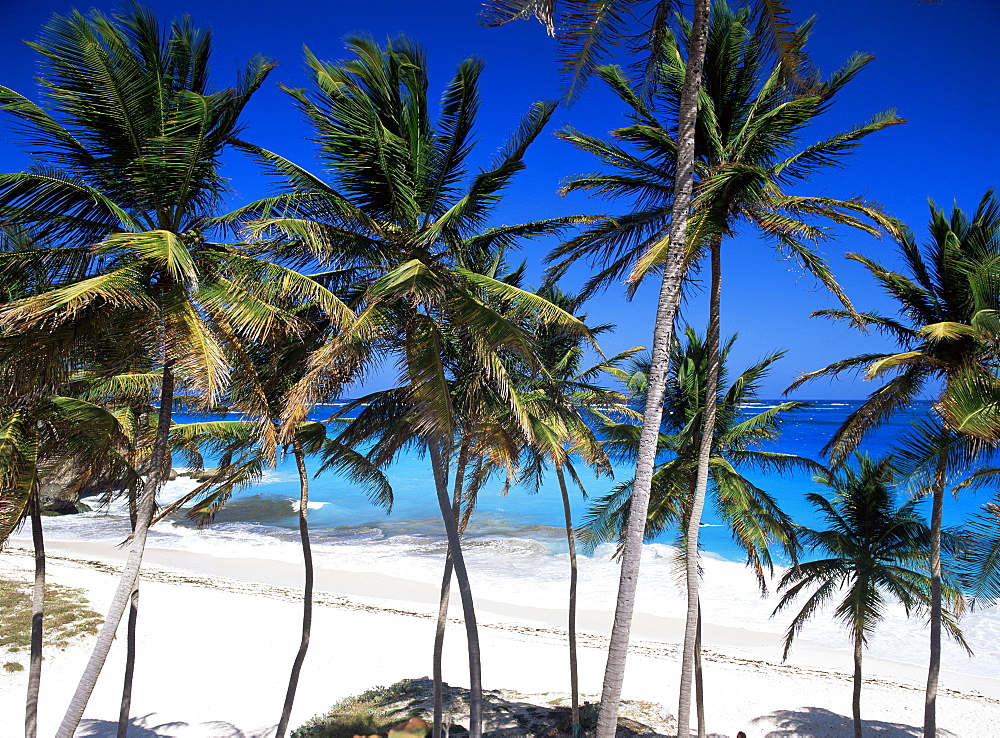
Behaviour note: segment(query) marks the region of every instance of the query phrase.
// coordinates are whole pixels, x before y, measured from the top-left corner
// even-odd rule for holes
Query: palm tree
[[[43,340],[47,350],[31,361],[23,361],[24,343],[17,337],[6,337],[0,344],[0,376],[5,392],[2,450],[4,475],[0,487],[0,545],[24,516],[30,517],[35,558],[35,578],[32,601],[31,662],[29,668],[25,728],[26,737],[37,734],[37,704],[41,678],[45,575],[45,558],[39,487],[45,475],[70,476],[72,490],[106,488],[106,496],[128,489],[132,497],[139,482],[137,458],[128,452],[138,444],[137,423],[93,381],[86,371],[73,370],[88,353],[82,342],[73,339],[73,331],[52,331]],[[5,303],[42,293],[52,288],[54,276],[42,259],[33,260],[17,269],[0,269],[0,299]],[[0,250],[6,252],[38,251],[38,240],[29,228],[17,227],[0,230]],[[71,350],[76,354],[76,362],[70,362],[66,353]]]
[[[467,360],[476,354],[475,346],[470,346],[471,334],[461,332],[446,343],[447,359],[451,369],[452,402],[457,421],[452,482],[452,512],[458,523],[458,534],[463,537],[476,506],[479,492],[492,477],[502,471],[505,475],[504,489],[508,488],[517,473],[521,440],[519,420],[511,418],[507,403],[491,389],[480,362]],[[446,556],[441,588],[433,654],[432,669],[434,692],[434,736],[442,735],[444,710],[443,651],[454,566],[450,551]],[[457,254],[459,264],[467,269],[517,287],[522,287],[525,264],[506,274],[506,248],[502,245],[491,252],[476,250]],[[501,315],[509,306],[509,302],[501,299],[488,301]],[[517,322],[526,330],[531,330],[532,321],[522,319]]]
[[[917,481],[932,498],[930,547],[931,595],[930,659],[925,705],[924,736],[930,738],[936,734],[936,696],[940,668],[942,613],[941,590],[941,536],[944,495],[951,478],[966,471],[975,458],[992,452],[992,445],[961,434],[951,423],[957,415],[947,409],[957,400],[968,397],[969,377],[991,376],[998,353],[988,331],[978,330],[1000,306],[1000,294],[994,281],[995,265],[1000,257],[1000,206],[992,190],[985,193],[971,219],[956,206],[949,215],[930,203],[929,241],[921,247],[908,229],[897,238],[904,269],[898,272],[857,253],[847,256],[865,266],[897,304],[901,320],[869,312],[853,316],[834,309],[816,313],[836,320],[856,320],[893,338],[900,352],[866,354],[848,358],[800,377],[789,390],[815,378],[862,371],[869,380],[894,374],[878,388],[843,423],[826,448],[835,464],[841,462],[868,434],[940,383],[934,417],[915,438],[910,467],[919,474]]]
[[[833,165],[869,134],[902,121],[891,112],[878,115],[866,123],[801,149],[798,139],[802,129],[828,108],[839,92],[872,58],[858,54],[827,80],[816,77],[805,92],[777,61],[772,63],[754,35],[748,10],[733,12],[722,2],[713,9],[705,62],[702,103],[698,118],[697,183],[688,234],[689,258],[693,263],[703,248],[710,253],[712,278],[708,346],[711,353],[704,420],[710,426],[703,434],[700,477],[688,525],[688,611],[679,714],[682,733],[687,723],[697,614],[697,537],[708,477],[709,444],[718,367],[719,305],[721,297],[721,248],[725,238],[736,233],[742,220],[792,256],[850,307],[816,245],[830,237],[818,221],[824,219],[875,235],[896,225],[871,204],[857,198],[848,200],[784,194],[787,185],[809,178],[816,170]],[[619,67],[601,67],[597,73],[629,107],[633,125],[612,132],[616,141],[606,141],[566,128],[558,135],[618,171],[574,178],[563,191],[581,190],[635,199],[638,211],[597,225],[556,250],[554,256],[564,264],[589,254],[601,268],[588,284],[590,290],[626,276],[633,286],[667,257],[664,243],[647,249],[647,242],[663,229],[672,208],[668,200],[677,147],[668,122],[660,121],[656,110],[673,111],[679,106],[687,70],[681,51],[684,39],[666,31],[663,42],[666,51],[656,92],[650,101],[642,97],[642,79],[631,83]],[[788,48],[799,54],[810,36],[811,22],[795,30]]]
[[[772,354],[739,374],[725,391],[717,393],[718,420],[712,441],[711,484],[717,514],[730,525],[735,543],[747,554],[747,562],[763,588],[766,584],[766,573],[774,568],[769,545],[777,541],[794,559],[796,548],[794,526],[775,499],[744,476],[740,469],[752,468],[781,473],[822,470],[819,464],[803,457],[759,448],[778,439],[783,421],[809,404],[796,401],[784,402],[750,416],[743,408],[757,397],[760,383],[783,352]],[[660,460],[654,472],[653,492],[646,523],[645,540],[653,540],[675,525],[682,542],[686,536],[686,525],[695,488],[705,405],[704,389],[709,373],[708,343],[689,327],[685,332],[685,343],[675,343],[663,412],[665,418],[660,437]],[[593,501],[580,535],[589,549],[605,541],[618,541],[620,552],[630,511],[633,480],[626,480],[608,494]],[[601,429],[607,454],[618,461],[631,460],[635,456],[639,428],[631,423],[605,419]],[[648,374],[649,358],[642,358],[616,373],[636,395],[643,395]],[[725,360],[735,339],[730,339],[721,349],[723,368],[719,376],[726,381]]]
[[[246,417],[235,420],[215,420],[175,425],[170,432],[173,447],[185,455],[190,466],[203,469],[205,449],[221,455],[215,473],[198,487],[163,509],[154,520],[154,523],[197,499],[197,503],[187,513],[187,517],[201,525],[208,524],[237,488],[257,483],[265,467],[274,465],[274,458],[265,451],[266,445],[260,436],[258,418]],[[325,424],[315,421],[306,421],[299,424],[283,452],[293,454],[299,478],[298,522],[304,565],[303,613],[300,643],[293,662],[281,715],[274,736],[285,736],[301,670],[309,645],[311,633],[314,572],[308,526],[309,492],[308,455],[319,455],[323,462],[315,476],[332,469],[345,475],[354,483],[367,488],[372,502],[391,510],[393,490],[381,471],[369,464],[363,455],[327,437]],[[265,377],[262,386],[274,404],[270,419],[279,415],[281,395],[273,390],[293,384],[297,368],[304,365],[294,360],[301,357],[301,344],[288,345],[273,361],[257,367]]]
[[[282,436],[282,428],[275,421],[283,411],[285,394],[303,375],[308,357],[328,336],[332,329],[322,311],[311,305],[296,307],[297,314],[310,326],[306,332],[277,344],[267,341],[241,346],[224,406],[243,415],[241,419],[205,421],[176,425],[171,429],[171,445],[185,456],[189,467],[204,468],[204,451],[210,450],[219,456],[215,471],[206,481],[159,512],[154,523],[197,500],[186,516],[200,525],[208,524],[227,502],[234,490],[258,482],[265,468],[276,463],[276,449],[269,444],[269,439]],[[310,640],[314,573],[308,527],[309,478],[306,461],[307,455],[319,455],[323,462],[317,474],[334,468],[344,474],[353,482],[367,489],[373,502],[387,508],[392,506],[392,488],[380,470],[370,465],[362,454],[327,437],[326,425],[307,419],[296,426],[281,452],[294,455],[299,478],[298,522],[304,565],[303,620],[300,642],[292,667],[282,712],[275,735],[283,736],[286,732],[301,670]]]
[[[485,384],[481,365],[471,368],[462,351],[456,351],[456,345],[462,344],[461,336],[448,336],[445,364],[449,367],[448,390],[455,421],[455,434],[450,451],[447,483],[451,485],[450,515],[457,523],[458,537],[464,536],[476,506],[479,491],[496,474],[502,472],[506,475],[505,487],[511,485],[516,473],[522,435],[511,431],[507,406]],[[367,456],[371,464],[386,464],[400,451],[414,445],[423,450],[413,423],[415,413],[405,387],[396,387],[358,398],[342,407],[337,415],[347,417],[361,409],[337,437],[338,443],[355,446],[362,445],[370,447]],[[443,650],[455,564],[450,548],[446,553],[441,586],[432,660],[434,733],[441,736],[444,715]]]
[[[523,154],[549,118],[554,104],[537,102],[489,168],[469,178],[466,169],[478,101],[477,82],[482,66],[477,60],[464,60],[443,95],[441,117],[435,126],[428,112],[426,63],[420,47],[403,37],[381,47],[367,37],[348,39],[353,58],[336,65],[322,62],[307,51],[307,62],[314,82],[312,91],[288,90],[314,127],[331,184],[271,152],[244,145],[286,178],[292,191],[254,203],[238,213],[260,239],[276,241],[275,248],[311,253],[349,284],[357,318],[312,355],[307,375],[290,393],[285,429],[298,423],[314,397],[328,394],[383,357],[395,355],[401,373],[397,393],[386,395],[387,404],[362,414],[351,426],[356,437],[385,438],[377,453],[389,458],[402,447],[416,445],[428,452],[463,605],[470,652],[471,732],[481,733],[481,694],[475,614],[448,485],[453,446],[460,424],[450,388],[455,375],[446,348],[451,343],[468,346],[463,366],[476,368],[477,385],[469,388],[468,398],[493,394],[511,409],[511,417],[527,426],[501,356],[512,352],[531,362],[531,344],[517,321],[538,313],[586,332],[579,322],[535,295],[462,266],[462,254],[487,253],[525,238],[560,232],[581,218],[560,218],[511,226],[483,227],[504,189],[523,166]],[[494,299],[508,303],[502,315],[491,305]]]
[[[677,108],[676,169],[670,187],[673,205],[670,220],[645,240],[645,247],[665,254],[652,346],[651,379],[640,452],[637,458],[635,500],[637,512],[646,510],[655,459],[663,386],[667,375],[674,320],[680,303],[681,283],[685,273],[686,233],[695,177],[695,131],[701,81],[708,36],[710,0],[695,0],[682,93]],[[643,72],[643,97],[649,99],[657,87],[664,50],[662,39],[669,28],[671,14],[679,4],[671,0],[584,0],[560,3],[555,0],[489,0],[483,17],[488,26],[533,16],[546,25],[550,34],[557,35],[563,54],[563,77],[567,100],[572,100],[612,44],[618,43],[639,56],[634,66]],[[602,695],[598,734],[608,738],[615,732],[642,547],[643,513],[634,516],[622,560],[621,578]],[[759,22],[755,35],[766,48],[779,51],[783,69],[799,88],[807,87],[812,76],[808,60],[788,43],[790,37],[787,5],[771,0],[760,0],[757,6]],[[686,735],[686,721],[680,721],[682,734]]]
[[[689,63],[678,113],[677,164],[672,189],[673,210],[669,223],[648,240],[650,249],[658,244],[666,247],[667,257],[662,266],[662,276],[653,333],[651,374],[640,448],[636,463],[635,500],[636,514],[631,522],[622,561],[615,617],[610,638],[597,730],[600,738],[610,738],[615,735],[642,549],[643,528],[656,453],[656,444],[674,320],[680,303],[681,285],[685,270],[686,232],[694,181],[695,133],[699,89],[707,39],[710,0],[694,0],[693,27],[688,53]],[[631,0],[587,0],[571,5],[559,23],[560,36],[566,43],[567,97],[571,98],[578,83],[583,81],[603,52],[605,42],[625,40],[629,35],[622,23],[621,12],[641,4]],[[546,24],[552,34],[556,30],[555,0],[490,0],[493,17],[487,21],[500,23],[533,14]],[[655,69],[660,47],[659,39],[674,6],[672,0],[656,0],[650,4],[654,13],[647,32],[641,36],[649,50],[648,67]]]
[[[931,580],[923,570],[927,563],[930,532],[912,499],[897,508],[894,502],[895,471],[890,457],[874,460],[859,454],[856,468],[846,467],[816,479],[831,488],[833,499],[811,492],[807,496],[829,527],[823,530],[800,529],[799,534],[803,541],[826,557],[799,564],[786,572],[778,587],[784,592],[773,614],[790,607],[800,595],[809,595],[785,632],[784,658],[788,653],[794,639],[809,619],[843,592],[843,597],[837,604],[833,614],[848,628],[854,648],[854,682],[852,704],[855,738],[862,738],[862,725],[860,707],[863,650],[869,637],[884,617],[887,597],[900,602],[908,615],[926,610],[931,602]],[[945,613],[944,622],[955,639],[964,646],[964,641],[951,613]],[[960,603],[957,591],[949,587],[944,591],[956,610]]]
[[[794,560],[797,550],[791,522],[771,496],[743,477],[738,468],[748,466],[784,473],[803,468],[815,470],[819,465],[801,457],[758,449],[759,444],[774,440],[786,415],[801,407],[804,403],[784,403],[755,416],[745,417],[740,407],[755,397],[759,380],[781,354],[775,354],[743,372],[715,402],[719,407],[718,422],[713,425],[710,476],[717,515],[730,524],[736,542],[745,552],[763,591],[766,587],[765,569],[772,570],[770,543],[778,542]],[[655,468],[645,538],[650,541],[672,526],[677,526],[680,565],[686,567],[688,552],[687,539],[692,498],[696,490],[704,424],[705,388],[709,375],[709,347],[689,327],[684,345],[675,344],[664,410],[665,420],[660,440],[661,455],[667,457]],[[620,554],[625,527],[630,513],[633,481],[629,479],[592,504],[581,534],[589,549],[606,540],[618,540]],[[606,420],[603,427],[606,447],[615,459],[634,460],[639,429],[630,423]],[[705,732],[700,651],[701,611],[698,607],[694,672],[699,735]],[[648,360],[634,362],[630,372],[616,372],[638,398],[644,394],[648,373]],[[723,363],[732,343],[731,339],[722,349]]]
[[[981,602],[989,604],[1000,600],[1000,496],[995,496],[993,501],[983,505],[982,510],[966,522],[967,530],[964,538],[967,543],[959,558],[959,578],[963,591],[973,598],[973,605]]]
[[[561,80],[566,100],[572,102],[577,98],[602,61],[613,55],[614,46],[621,48],[634,58],[630,65],[644,75],[646,93],[654,92],[658,81],[656,69],[664,60],[664,49],[660,41],[669,28],[673,15],[684,8],[677,0],[577,0],[570,2],[555,0],[487,0],[480,19],[486,26],[499,26],[515,20],[534,18],[544,25],[548,33],[556,39],[560,54]],[[762,0],[753,4],[759,22],[754,34],[771,49],[779,51],[786,69],[803,77],[808,74],[807,60],[790,47],[793,28],[784,3]],[[695,2],[694,16],[704,13],[707,24],[709,3]]]
[[[277,265],[261,262],[239,248],[208,242],[203,235],[227,187],[218,170],[218,156],[238,130],[240,112],[274,65],[258,56],[250,62],[233,88],[213,90],[208,75],[211,35],[193,28],[188,19],[176,20],[164,34],[150,12],[136,6],[112,19],[98,12],[53,17],[33,48],[43,56],[46,108],[7,88],[0,88],[0,107],[25,127],[29,148],[38,163],[28,172],[0,175],[0,205],[10,223],[30,225],[57,248],[41,253],[24,252],[7,260],[3,268],[17,269],[17,259],[44,260],[63,278],[53,290],[7,304],[0,312],[5,335],[21,336],[43,346],[49,333],[72,327],[77,335],[101,344],[110,358],[129,362],[142,354],[154,356],[162,369],[157,430],[126,566],[92,655],[57,735],[67,737],[74,731],[92,691],[137,578],[154,500],[169,466],[167,440],[176,381],[199,390],[212,401],[227,376],[226,348],[241,340],[296,329],[295,318],[268,306],[268,296],[297,293],[318,299],[331,310],[341,307],[313,282]],[[130,341],[116,327],[130,326]],[[226,328],[212,322],[224,314]],[[104,371],[116,370],[105,360]]]
[[[574,463],[574,457],[593,469],[596,474],[612,474],[610,462],[595,433],[592,425],[597,413],[621,415],[632,412],[625,406],[626,396],[596,384],[602,376],[641,349],[637,347],[601,361],[590,367],[583,366],[585,347],[582,337],[540,320],[532,327],[537,355],[544,372],[528,372],[519,383],[522,400],[530,415],[534,440],[527,445],[527,462],[522,472],[521,481],[533,480],[536,490],[540,487],[543,473],[549,464],[554,468],[562,499],[570,567],[568,626],[571,696],[571,717],[574,736],[581,734],[578,681],[576,615],[578,570],[577,563],[576,536],[566,475],[570,476],[581,491],[585,492]],[[547,299],[572,314],[578,314],[584,299],[565,293],[552,283],[538,291]],[[593,336],[614,328],[609,325],[589,328]]]
[[[39,494],[40,477],[55,469],[73,469],[73,485],[79,489],[111,483],[132,487],[139,479],[121,451],[128,443],[129,427],[109,409],[76,397],[66,396],[34,396],[29,390],[16,399],[10,394],[0,413],[0,546],[25,518],[30,518],[36,567],[32,603],[31,645],[25,720],[25,735],[33,738],[37,733],[38,698],[41,679],[45,573],[45,558]]]
[[[147,369],[143,372],[131,372],[104,378],[91,372],[78,372],[71,379],[68,388],[75,391],[80,398],[101,402],[115,408],[132,430],[123,452],[130,464],[142,474],[144,470],[143,462],[147,465],[151,460],[148,451],[156,432],[150,420],[157,415],[156,408],[149,403],[154,389],[162,380],[162,374],[137,365],[134,369]],[[125,738],[128,730],[137,646],[137,632],[139,597],[138,580],[129,597],[129,613],[126,629],[126,655],[118,727],[118,738]],[[138,522],[137,504],[140,484],[137,479],[128,485],[118,484],[121,489],[108,488],[104,495],[109,498],[116,492],[127,497],[130,524],[133,534]]]

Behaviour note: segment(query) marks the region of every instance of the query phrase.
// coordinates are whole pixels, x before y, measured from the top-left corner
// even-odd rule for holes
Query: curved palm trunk
[[[30,515],[35,564],[35,573],[32,598],[32,617],[29,672],[28,677],[25,719],[25,738],[34,738],[37,734],[37,711],[42,665],[45,573],[45,556],[40,504],[36,488],[31,495]]]
[[[453,562],[449,548],[446,557],[440,592],[439,609],[436,625],[432,661],[433,701],[433,722],[432,735],[436,738],[441,738],[443,732],[443,647],[450,601],[450,591],[453,572]],[[452,503],[453,515],[457,520],[461,511],[461,499],[468,456],[468,446],[464,442],[460,448],[456,469]],[[459,535],[463,534],[469,517],[463,516],[459,529]]]
[[[570,564],[570,581],[568,615],[568,638],[570,669],[572,732],[573,737],[582,735],[582,728],[580,723],[576,625],[577,607],[577,587],[578,577],[577,556],[570,501],[564,474],[561,465],[556,464],[556,471],[562,497]]]
[[[690,705],[695,663],[695,651],[700,648],[698,633],[700,621],[699,586],[699,549],[698,542],[701,520],[707,492],[709,465],[713,445],[717,403],[717,389],[720,365],[721,236],[716,236],[711,245],[711,262],[712,280],[710,302],[710,317],[707,341],[708,355],[708,372],[705,390],[705,403],[694,498],[692,502],[686,537],[686,585],[688,602],[680,685],[678,716],[678,738],[688,738],[690,723]]]
[[[942,427],[941,446],[936,465],[932,498],[930,556],[931,580],[930,636],[930,655],[925,697],[925,707],[923,731],[924,738],[936,738],[936,701],[941,659],[942,602],[941,571],[941,541],[943,505],[946,483],[946,472],[948,431]]]
[[[170,362],[164,365],[160,399],[160,411],[152,458],[161,462],[151,464],[150,474],[139,501],[136,529],[132,537],[127,560],[117,589],[87,665],[56,734],[56,738],[72,738],[95,686],[110,649],[122,617],[137,583],[148,529],[154,513],[156,496],[164,480],[174,389],[172,366]]]
[[[428,444],[439,505],[445,527],[454,567],[454,571],[462,602],[468,645],[470,680],[470,716],[469,733],[472,738],[482,738],[482,700],[481,657],[475,611],[468,575],[461,548],[460,536],[447,487],[447,462],[441,446],[438,442],[433,441]]]
[[[860,636],[856,634],[854,645],[854,674],[853,685],[852,706],[854,738],[862,738],[862,724],[860,707],[862,680],[862,654],[863,648]]]
[[[622,557],[620,580],[614,623],[611,633],[596,734],[601,738],[612,738],[615,734],[642,550],[652,477],[655,461],[674,320],[680,302],[681,284],[685,270],[687,220],[693,191],[695,125],[697,113],[697,96],[700,85],[708,34],[709,0],[695,0],[689,57],[679,109],[677,172],[675,181],[669,252],[665,261],[654,330],[650,374],[642,429],[638,449],[631,508]]]
[[[308,517],[309,485],[304,453],[300,441],[296,440],[292,444],[300,481],[299,528],[304,564],[303,614],[300,644],[292,666],[281,716],[275,734],[275,738],[283,738],[287,729],[294,701],[301,669],[308,649],[311,632],[314,573],[309,536]]]
[[[127,623],[127,631],[126,640],[127,648],[123,687],[116,738],[127,738],[129,723],[132,690],[136,657],[138,604],[139,598],[139,588],[137,580],[129,598],[129,615]]]
[[[447,616],[450,603],[450,587],[453,574],[453,563],[450,551],[446,555],[445,566],[442,579],[439,602],[439,608],[435,631],[432,664],[433,696],[433,723],[432,732],[433,738],[440,738],[444,735],[443,722],[444,703],[443,696],[443,647],[447,621]]]
[[[139,585],[137,581],[130,597],[129,614],[126,639],[127,647],[123,687],[117,731],[117,738],[127,738],[129,723],[132,689],[136,656]],[[134,487],[129,492],[129,503],[130,525],[133,535],[136,528],[138,511]]]

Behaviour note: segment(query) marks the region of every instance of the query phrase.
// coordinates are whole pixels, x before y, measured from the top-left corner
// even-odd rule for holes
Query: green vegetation
[[[91,609],[81,590],[54,584],[47,584],[45,592],[46,607],[43,622],[45,645],[62,649],[81,637],[95,635],[102,621],[101,615]],[[3,577],[0,581],[0,620],[3,624],[0,634],[0,649],[6,649],[10,652],[19,653],[30,647],[32,583]],[[4,666],[9,671],[16,670]]]
[[[858,454],[856,467],[844,466],[838,472],[817,478],[831,490],[830,498],[811,492],[807,498],[819,511],[828,528],[821,530],[802,529],[799,536],[823,558],[801,563],[785,572],[778,587],[784,593],[774,613],[789,608],[799,596],[808,595],[786,631],[784,642],[784,657],[788,654],[795,637],[811,617],[842,595],[834,610],[835,617],[849,630],[854,647],[853,717],[855,738],[862,738],[861,695],[863,648],[885,615],[889,595],[900,601],[908,613],[926,614],[932,607],[932,578],[926,573],[929,569],[931,531],[917,513],[917,501],[912,499],[898,506],[894,501],[897,476],[890,457],[874,460]],[[944,621],[951,634],[964,646],[964,641],[951,612],[946,611]],[[952,606],[960,596],[953,588],[946,588],[944,593]]]
[[[423,711],[414,708],[420,703],[421,691],[409,680],[403,680],[392,685],[374,687],[358,695],[339,701],[324,715],[314,717],[291,733],[292,738],[352,738],[357,735],[366,736],[386,732],[393,726],[411,717],[426,717]]]
[[[569,624],[571,708],[527,706],[529,733],[560,710],[558,732],[614,734],[642,539],[673,527],[684,550],[687,614],[676,733],[687,737],[695,670],[700,672],[699,524],[707,492],[764,589],[775,544],[795,559],[799,537],[829,556],[786,573],[780,611],[814,586],[815,593],[789,627],[787,643],[838,583],[859,594],[837,612],[853,630],[857,668],[854,713],[860,735],[861,651],[881,613],[885,589],[908,610],[930,611],[931,655],[924,734],[934,735],[941,629],[959,633],[951,615],[959,600],[942,560],[942,504],[960,469],[968,486],[985,486],[998,471],[983,467],[1000,442],[1000,202],[988,191],[973,215],[931,207],[931,240],[923,247],[873,200],[802,195],[798,188],[854,150],[867,135],[902,122],[892,111],[808,145],[805,131],[872,59],[861,54],[824,79],[802,52],[814,23],[793,27],[778,2],[740,9],[697,0],[691,23],[663,1],[633,29],[622,18],[651,4],[621,0],[493,0],[490,23],[535,14],[562,40],[568,98],[594,73],[624,104],[626,123],[603,140],[566,125],[557,136],[598,159],[605,171],[565,178],[563,190],[628,201],[631,209],[615,216],[559,215],[508,225],[505,197],[557,107],[554,101],[536,101],[487,165],[475,160],[482,60],[461,60],[435,107],[428,95],[432,76],[423,47],[404,36],[382,43],[362,34],[347,38],[348,58],[328,63],[306,50],[308,88],[284,88],[312,128],[322,168],[319,175],[242,138],[242,113],[275,64],[255,56],[228,89],[209,83],[211,36],[184,20],[165,25],[137,4],[111,17],[96,11],[53,16],[31,47],[43,57],[39,102],[0,85],[0,114],[18,126],[31,165],[0,177],[0,544],[30,516],[39,582],[45,581],[39,482],[54,469],[73,469],[70,489],[94,488],[129,499],[133,534],[123,577],[57,736],[73,735],[139,578],[140,556],[174,449],[202,468],[206,452],[219,457],[217,468],[161,516],[196,501],[188,516],[207,524],[238,486],[255,483],[282,452],[295,456],[300,476],[299,520],[306,574],[302,633],[276,735],[284,737],[312,627],[307,454],[371,489],[373,501],[390,507],[392,490],[379,471],[404,451],[427,455],[448,539],[433,671],[436,734],[442,730],[441,650],[452,578],[461,595],[469,664],[469,733],[482,735],[483,694],[474,603],[461,541],[481,488],[494,474],[523,482],[554,468],[563,500],[571,565]],[[804,403],[786,402],[752,416],[744,409],[776,353],[744,372],[727,389],[720,325],[722,253],[750,231],[778,246],[837,296],[844,308],[819,313],[885,333],[898,342],[897,353],[865,353],[806,375],[799,381],[851,371],[889,378],[833,436],[825,479],[837,496],[810,498],[832,529],[812,532],[796,524],[740,469],[820,469],[818,462],[759,448],[776,437],[782,417]],[[614,457],[635,461],[636,476],[596,500],[585,537],[621,542],[623,572],[601,706],[579,704],[575,647],[576,552],[567,478],[582,488],[576,466],[609,472]],[[631,351],[606,359],[581,311],[587,295],[625,280],[630,296],[647,275],[663,279],[649,363],[627,374],[617,366]],[[897,239],[903,270],[853,254],[898,305],[902,318],[855,311],[820,250],[834,225]],[[408,680],[345,700],[296,731],[297,736],[373,735],[427,711],[427,689]],[[0,648],[17,655],[31,647],[26,733],[31,738],[43,657],[28,584],[0,579]],[[942,387],[933,412],[893,459],[837,470],[869,433],[930,387]],[[1000,498],[972,523],[977,545],[964,546],[963,581],[974,596],[1000,597]],[[102,624],[78,590],[49,585],[44,616],[45,642],[61,649]],[[223,214],[231,190],[218,165],[230,147],[255,157],[277,184],[274,194]],[[674,322],[693,270],[711,271],[707,336],[676,340]],[[329,425],[308,421],[310,410],[378,377],[393,363],[399,371],[393,386],[348,403]],[[555,242],[542,286],[527,287],[526,266],[507,271],[508,254],[538,238]],[[892,507],[888,492],[898,471],[933,500],[931,525],[919,521],[913,504]],[[171,416],[179,398],[200,410],[224,407],[242,418],[177,426]],[[597,67],[608,48],[625,40],[631,66]],[[628,406],[601,382],[614,373],[634,391]],[[131,667],[127,666],[118,735],[129,723]],[[859,563],[890,567],[874,582],[856,576]],[[570,269],[585,286],[579,296],[559,282]],[[127,665],[134,655],[135,617],[129,617]]]

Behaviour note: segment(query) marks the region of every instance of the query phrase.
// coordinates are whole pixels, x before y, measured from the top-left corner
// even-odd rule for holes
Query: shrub
[[[292,732],[292,738],[352,738],[356,735],[368,736],[379,733],[383,734],[396,724],[414,716],[422,716],[412,709],[412,702],[421,695],[410,680],[404,680],[392,685],[375,687],[355,696],[339,701],[324,715],[314,717]]]

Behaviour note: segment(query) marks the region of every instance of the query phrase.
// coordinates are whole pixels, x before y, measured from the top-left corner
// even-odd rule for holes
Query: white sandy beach
[[[148,547],[140,599],[139,641],[130,736],[270,736],[279,716],[289,669],[299,640],[301,571],[297,565],[272,560],[225,557]],[[429,675],[436,592],[431,584],[383,575],[319,569],[313,634],[290,725],[297,726],[342,698],[376,685]],[[708,624],[704,633],[707,723],[710,735],[759,737],[842,736],[850,734],[851,665],[849,652],[802,639],[785,665],[780,663],[779,634]],[[541,705],[568,691],[564,612],[491,600],[488,586],[477,591],[485,687],[538,695]],[[889,737],[921,734],[924,671],[911,664],[867,657],[862,709],[870,734]],[[679,620],[640,613],[634,626],[624,697],[660,703],[667,719],[676,711]],[[1000,679],[946,671],[942,675],[938,707],[940,735],[974,738],[996,735],[1000,721]],[[103,613],[113,593],[123,552],[104,542],[49,542],[49,580],[84,589],[94,608]],[[61,652],[46,654],[40,704],[40,736],[53,735],[90,651],[90,640]],[[120,638],[114,647],[77,735],[114,736],[125,647]],[[581,611],[581,690],[593,700],[600,692],[611,611],[604,608]],[[0,736],[21,735],[26,672],[0,675]],[[463,634],[456,620],[446,648],[445,679],[453,685],[468,686]],[[0,572],[28,578],[33,566],[26,540],[16,539],[0,556]]]

